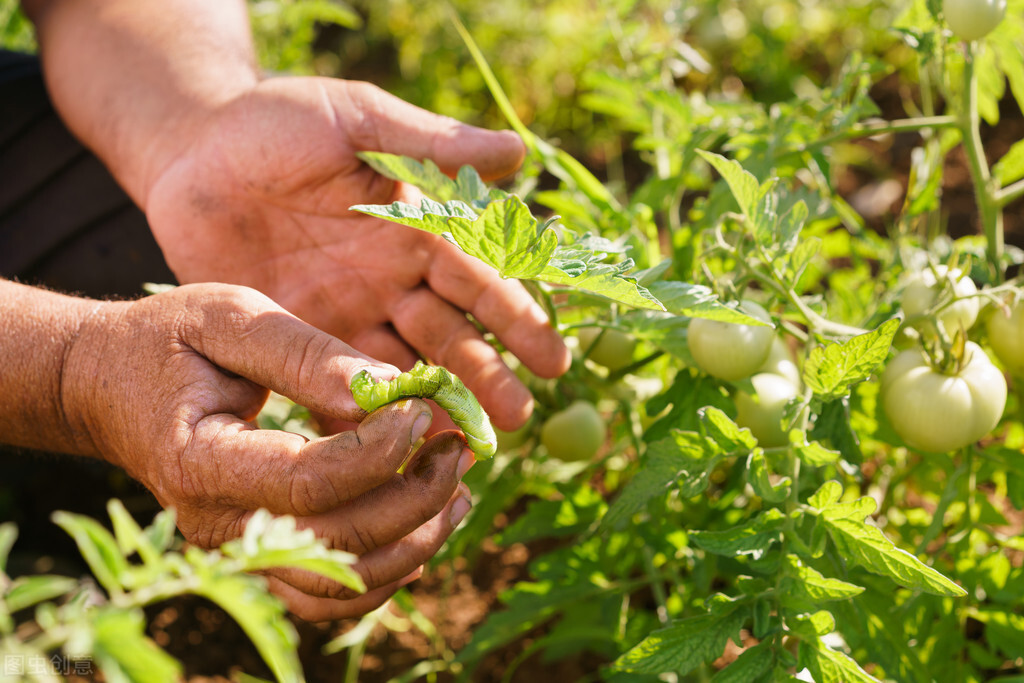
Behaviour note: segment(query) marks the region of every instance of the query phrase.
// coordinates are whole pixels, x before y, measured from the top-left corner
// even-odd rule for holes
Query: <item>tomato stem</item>
[[[999,202],[997,183],[991,174],[980,137],[980,116],[978,106],[978,78],[975,70],[977,46],[973,43],[966,48],[963,88],[963,104],[958,121],[969,166],[982,227],[987,243],[986,253],[996,283],[1002,282],[1003,275],[1001,267],[1004,249],[1003,218]]]
[[[925,116],[887,121],[872,121],[837,132],[807,143],[793,150],[795,152],[804,152],[822,148],[834,143],[887,134],[955,127],[958,123],[956,117],[949,115],[940,115],[936,116]]]

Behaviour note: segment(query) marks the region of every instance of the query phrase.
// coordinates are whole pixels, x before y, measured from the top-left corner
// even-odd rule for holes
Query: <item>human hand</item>
[[[469,508],[469,490],[458,481],[474,460],[461,435],[448,431],[428,439],[401,474],[396,473],[430,423],[431,409],[421,400],[400,401],[365,416],[347,391],[352,377],[364,367],[377,377],[391,378],[399,371],[356,352],[342,342],[296,319],[264,296],[241,286],[189,285],[137,302],[103,302],[81,326],[64,362],[60,394],[68,424],[78,440],[76,452],[97,454],[120,466],[150,489],[162,505],[176,507],[179,528],[189,542],[209,549],[239,535],[254,510],[263,507],[277,514],[295,515],[301,528],[312,528],[331,547],[359,555],[355,566],[369,589],[362,596],[313,574],[291,570],[271,572],[270,585],[298,616],[314,621],[361,615],[384,603],[399,586],[416,577],[422,564],[433,556]],[[311,441],[292,433],[254,428],[252,422],[269,394],[265,386],[332,417],[360,423],[355,430]]]
[[[365,83],[315,78],[283,78],[264,81],[208,116],[197,137],[152,179],[142,200],[155,235],[172,269],[182,282],[221,281],[246,285],[264,292],[293,313],[372,356],[407,370],[421,355],[451,370],[473,391],[498,427],[511,431],[525,422],[533,408],[530,394],[466,317],[468,312],[534,372],[543,377],[559,376],[568,367],[570,355],[543,312],[518,282],[499,278],[493,270],[434,235],[393,225],[347,210],[356,203],[385,204],[397,199],[417,202],[414,189],[380,177],[354,155],[359,150],[377,150],[434,160],[446,173],[470,163],[488,180],[505,176],[520,165],[524,148],[515,134],[481,130],[426,112]]]

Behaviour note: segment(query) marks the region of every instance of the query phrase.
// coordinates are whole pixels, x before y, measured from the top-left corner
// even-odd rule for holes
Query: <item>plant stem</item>
[[[947,115],[940,116],[929,116],[895,120],[870,122],[828,135],[803,145],[793,151],[803,152],[824,147],[834,143],[885,134],[923,130],[929,130],[956,126],[958,122],[955,117]]]
[[[978,81],[975,69],[976,56],[974,43],[967,47],[963,87],[963,104],[958,121],[974,187],[975,196],[985,237],[987,242],[987,257],[997,283],[1002,281],[1002,270],[1001,265],[1004,247],[1003,220],[995,185],[984,152],[980,136],[980,118],[977,99],[978,93]]]
[[[645,572],[648,576],[651,589],[657,605],[656,611],[659,621],[663,625],[667,625],[669,621],[667,602],[667,597],[664,587],[657,571],[653,563],[653,554],[650,548],[645,545],[642,549],[642,555]]]
[[[785,285],[772,268],[772,276],[770,277],[747,265],[749,273],[757,280],[767,285],[789,301],[800,313],[811,330],[825,335],[848,336],[855,336],[866,333],[864,329],[850,326],[829,320],[812,310],[792,288]]]
[[[995,195],[996,205],[1001,208],[1006,206],[1024,195],[1024,178],[997,191]]]

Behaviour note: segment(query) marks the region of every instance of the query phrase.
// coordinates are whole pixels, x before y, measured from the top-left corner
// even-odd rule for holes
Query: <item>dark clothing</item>
[[[45,89],[37,57],[0,51],[0,276],[92,297],[127,297],[139,294],[141,282],[175,282],[147,225],[145,217],[113,179],[102,163],[71,135],[56,114]]]
[[[143,282],[175,283],[141,211],[120,188],[102,163],[71,135],[56,114],[45,89],[37,57],[0,51],[0,276],[61,291],[99,298],[138,296]],[[70,561],[78,557],[68,536],[48,519],[53,509],[73,510],[106,520],[105,503],[110,497],[119,497],[147,523],[158,508],[152,496],[118,469],[98,460],[41,454],[22,453],[0,444],[0,521],[16,521],[22,533],[12,555],[13,574],[34,569],[30,562],[43,553]]]

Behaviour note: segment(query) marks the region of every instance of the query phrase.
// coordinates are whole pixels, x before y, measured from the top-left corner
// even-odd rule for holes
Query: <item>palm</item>
[[[411,118],[401,107],[419,111],[364,85],[316,79],[283,79],[264,83],[220,112],[200,137],[153,185],[146,199],[148,219],[172,269],[182,282],[221,281],[250,286],[266,293],[294,313],[373,356],[406,368],[421,354],[451,368],[478,392],[500,427],[524,420],[529,397],[467,320],[464,312],[471,312],[541,374],[555,374],[564,369],[566,354],[518,284],[500,280],[494,273],[434,235],[395,226],[347,210],[357,203],[387,203],[412,190],[379,176],[354,156],[359,149],[384,149],[422,157],[464,156],[471,163],[488,151],[493,167],[480,169],[489,176],[510,171],[518,161],[519,149],[498,135],[508,149],[504,153],[490,139],[478,149],[452,150],[441,132]],[[508,313],[521,314],[522,326],[507,325]],[[455,122],[434,117],[427,122],[452,128]]]

